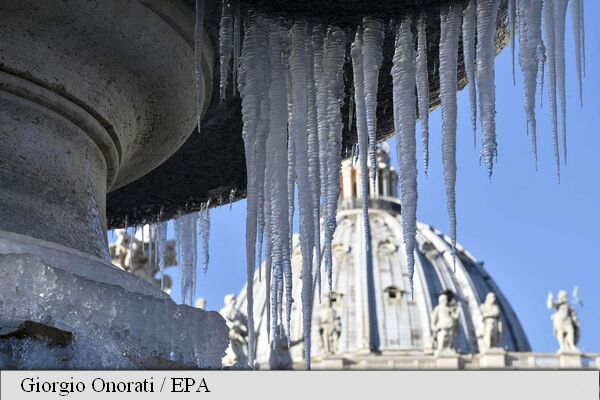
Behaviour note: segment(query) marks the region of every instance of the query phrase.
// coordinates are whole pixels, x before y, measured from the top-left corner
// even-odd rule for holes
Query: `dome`
[[[332,295],[330,304],[327,277],[324,271],[321,292],[315,286],[312,319],[312,344],[311,356],[313,363],[328,356],[349,357],[368,354],[387,355],[416,355],[433,353],[430,323],[431,314],[441,293],[445,293],[457,303],[460,315],[454,341],[455,352],[466,354],[478,354],[483,345],[480,336],[482,321],[480,307],[489,291],[495,293],[501,313],[502,332],[500,346],[508,351],[521,352],[531,351],[527,337],[512,307],[483,265],[461,245],[457,245],[457,256],[454,264],[450,239],[441,232],[424,223],[418,223],[415,253],[414,297],[411,293],[401,226],[401,207],[396,191],[397,174],[389,165],[388,150],[386,146],[379,150],[376,187],[369,200],[369,212],[372,235],[372,262],[373,280],[368,279],[367,256],[363,227],[359,172],[350,159],[343,162],[341,175],[342,187],[337,218],[338,224],[333,243],[333,262]],[[291,356],[296,363],[303,359],[301,296],[301,259],[299,242],[295,236],[292,264],[294,278],[292,316],[290,332]],[[256,336],[256,359],[259,365],[268,365],[271,348],[267,335],[265,281],[256,274],[254,285],[254,308]],[[320,323],[330,308],[334,310],[328,316],[334,315],[339,332],[334,349],[327,349],[321,338]],[[246,294],[244,288],[238,297],[237,308],[246,313]]]

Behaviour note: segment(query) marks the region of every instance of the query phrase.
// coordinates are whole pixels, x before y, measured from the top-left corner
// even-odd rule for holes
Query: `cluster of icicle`
[[[223,0],[219,43],[221,66],[221,97],[225,98],[231,69],[234,93],[237,85],[242,101],[242,115],[248,182],[246,237],[248,286],[249,364],[254,363],[253,280],[256,266],[260,269],[264,247],[268,332],[272,337],[280,324],[289,330],[292,304],[292,273],[290,259],[292,248],[292,224],[297,194],[302,262],[302,304],[306,367],[310,368],[311,312],[314,293],[321,294],[321,263],[325,269],[331,291],[332,258],[331,245],[336,225],[342,134],[341,108],[344,101],[344,69],[347,41],[346,34],[338,27],[309,23],[302,18],[287,22],[251,11],[244,15],[243,42],[239,6]],[[472,130],[476,136],[478,108],[481,133],[481,156],[491,177],[497,151],[495,115],[494,52],[500,0],[470,0],[464,7],[462,2],[440,6],[439,81],[442,116],[442,161],[453,250],[456,245],[456,201],[457,67],[461,40],[469,93]],[[423,12],[392,22],[395,44],[391,73],[393,82],[393,115],[398,154],[403,231],[411,288],[413,279],[417,200],[416,116],[420,116],[425,174],[429,163],[429,84],[427,18]],[[508,22],[513,48],[517,34],[519,39],[519,62],[524,77],[527,132],[531,135],[534,154],[537,161],[535,110],[536,89],[542,85],[545,65],[547,69],[553,135],[558,173],[559,157],[557,112],[560,105],[564,155],[566,159],[566,131],[564,37],[567,0],[508,0]],[[350,103],[349,127],[355,117],[358,142],[358,157],[362,179],[364,226],[368,253],[370,249],[368,209],[369,161],[371,165],[371,181],[374,185],[375,165],[377,92],[385,30],[383,21],[366,17],[356,31],[350,52],[353,74]],[[580,97],[585,62],[583,24],[583,0],[570,0],[574,34]]]
[[[201,264],[205,274],[208,270],[209,258],[210,207],[210,202],[201,204],[200,211],[187,214],[179,213],[177,218],[174,220],[175,232],[175,239],[177,246],[177,264],[180,270],[181,286],[181,303],[193,306],[196,295],[196,286],[198,265]],[[198,260],[198,244],[200,244],[201,252],[201,261]],[[163,266],[161,263],[161,275],[164,274]]]
[[[181,303],[193,306],[195,298],[198,265],[202,265],[203,273],[207,273],[209,262],[210,200],[208,202],[201,204],[200,211],[187,214],[179,212],[177,217],[173,220],[175,231],[175,239],[177,246],[176,254],[177,258],[176,263],[180,270],[181,282]],[[149,265],[158,267],[161,286],[161,291],[165,289],[164,281],[167,264],[167,233],[168,221],[160,222],[162,215],[162,210],[157,221],[153,223],[130,227],[126,225],[125,229],[131,238],[129,242],[129,254],[133,254],[134,239],[139,232],[142,255],[147,257]],[[199,260],[197,252],[200,243],[201,255]]]
[[[274,337],[277,325],[286,326],[289,332],[292,303],[292,273],[291,264],[293,215],[295,208],[295,186],[297,190],[302,260],[302,303],[305,349],[308,368],[310,357],[311,315],[313,296],[313,279],[320,294],[320,271],[322,258],[331,288],[331,244],[336,224],[336,214],[339,191],[339,172],[341,160],[342,117],[340,109],[343,99],[343,67],[345,60],[346,36],[339,28],[319,26],[310,26],[303,20],[294,22],[290,28],[280,22],[255,13],[249,13],[244,25],[244,37],[239,60],[238,87],[242,100],[243,136],[245,145],[248,182],[246,231],[247,235],[248,309],[250,364],[253,364],[254,325],[253,318],[252,284],[256,265],[261,265],[264,246],[265,274],[268,305],[267,332]],[[323,236],[320,229],[321,209],[325,223]],[[321,255],[321,235],[324,242],[324,251]]]

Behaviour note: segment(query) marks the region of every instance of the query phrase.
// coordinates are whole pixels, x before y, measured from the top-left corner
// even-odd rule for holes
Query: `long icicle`
[[[560,159],[558,133],[557,102],[556,88],[557,84],[556,79],[556,60],[555,56],[556,52],[555,41],[555,25],[554,21],[555,11],[554,13],[555,1],[543,1],[543,30],[546,53],[548,80],[547,85],[548,89],[551,117],[551,121],[552,137],[554,152],[557,176],[558,181],[560,182]]]
[[[205,87],[203,65],[204,29],[205,0],[196,0],[196,7],[195,30],[194,39],[195,61],[196,84],[197,106],[197,124],[198,132],[200,134],[202,113],[204,107],[205,91]]]
[[[364,90],[366,113],[366,119],[369,141],[369,155],[371,166],[371,183],[374,188],[376,181],[376,177],[377,117],[377,93],[379,78],[379,72],[383,57],[382,48],[384,37],[384,26],[381,21],[366,16],[363,20],[363,45],[364,85]]]
[[[512,73],[513,81],[513,85],[516,85],[515,60],[515,43],[517,24],[517,0],[509,0],[508,5],[508,15],[509,29],[511,44]]]
[[[563,156],[563,160],[566,165],[567,162],[567,127],[566,122],[567,118],[566,103],[565,61],[565,23],[568,0],[554,0],[554,13],[555,41],[555,61],[557,82],[561,119],[562,144]]]
[[[477,0],[477,43],[476,47],[477,77],[477,84],[479,91],[479,105],[482,135],[482,146],[481,155],[484,160],[488,170],[488,175],[490,179],[493,171],[493,166],[497,151],[495,116],[496,111],[495,105],[494,60],[494,41],[496,29],[496,22],[499,4],[499,0]]]
[[[247,280],[247,307],[249,350],[249,365],[253,367],[255,352],[253,288],[256,255],[257,227],[257,200],[256,195],[258,170],[256,159],[259,130],[261,99],[265,99],[267,83],[264,74],[267,69],[265,63],[266,56],[262,50],[269,44],[265,30],[264,20],[261,16],[251,13],[246,23],[238,80],[239,91],[242,98],[242,119],[243,123],[242,134],[244,141],[246,158],[247,178],[247,205],[246,228]]]
[[[415,129],[416,118],[415,107],[415,100],[416,70],[413,40],[410,17],[405,17],[401,22],[397,31],[392,71],[393,83],[394,123],[397,142],[397,154],[399,162],[399,178],[401,194],[403,236],[404,240],[411,293],[414,297],[414,288],[413,281],[415,260],[414,256],[416,237],[416,216],[418,195],[417,188],[416,134]]]
[[[582,15],[583,0],[571,0],[571,12],[573,33],[577,75],[578,81],[578,90],[580,103],[580,107],[583,108],[583,70],[582,57],[583,51],[582,33],[584,29]]]
[[[440,65],[440,95],[442,111],[442,150],[444,177],[450,226],[449,232],[452,244],[453,260],[456,252],[456,172],[457,168],[456,163],[457,94],[457,70],[458,46],[462,8],[458,3],[443,8],[441,15],[441,33],[439,53]]]
[[[341,111],[344,95],[343,67],[346,56],[345,50],[346,36],[340,28],[330,27],[325,41],[324,62],[324,69],[325,81],[328,86],[327,95],[327,107],[326,116],[328,128],[328,138],[326,154],[327,170],[327,190],[325,202],[326,212],[324,247],[324,256],[325,266],[328,276],[328,282],[330,297],[332,290],[332,245],[333,237],[337,224],[337,208],[340,190],[339,181],[341,163],[342,131],[343,125]]]
[[[287,303],[292,304],[291,290],[292,286],[290,256],[289,237],[290,231],[288,213],[288,165],[287,158],[288,154],[287,133],[287,99],[285,69],[283,59],[284,53],[283,49],[287,42],[287,31],[275,23],[271,23],[269,31],[271,74],[271,84],[269,88],[269,98],[271,103],[269,123],[270,134],[267,140],[268,156],[267,177],[271,177],[270,183],[271,231],[273,283],[272,289],[267,289],[267,301],[271,300],[270,332],[274,335],[279,323],[282,319],[281,305],[285,274],[286,285],[290,284],[287,291]],[[270,280],[267,276],[267,285]],[[270,186],[264,186],[266,190]]]
[[[314,75],[314,54],[311,34],[307,35],[305,45],[306,49],[307,95],[307,120],[308,142],[308,157],[309,161],[308,170],[312,200],[313,226],[314,250],[314,267],[319,303],[321,300],[321,274],[320,266],[321,262],[320,227],[320,173],[319,140],[317,122],[316,97],[316,89]]]
[[[220,71],[220,82],[219,86],[220,90],[220,99],[221,101],[225,100],[229,77],[229,69],[233,51],[234,49],[234,26],[233,22],[234,18],[233,6],[230,0],[222,0],[222,10],[219,31],[219,49]]]
[[[311,189],[308,173],[309,171],[307,127],[307,107],[306,40],[307,26],[304,20],[294,22],[291,32],[291,43],[290,62],[292,89],[292,118],[289,130],[296,149],[296,174],[298,186],[299,219],[300,235],[300,242],[302,257],[302,289],[301,294],[302,302],[304,347],[305,351],[305,369],[310,370],[312,305],[313,296],[312,283],[312,257],[314,249],[314,232]]]
[[[525,95],[524,104],[527,120],[527,131],[531,136],[531,141],[535,164],[537,170],[537,128],[535,112],[536,95],[538,74],[540,59],[539,51],[541,43],[541,16],[542,0],[520,0],[518,4],[519,38],[519,62],[524,79],[524,89]]]
[[[477,92],[476,85],[475,62],[475,44],[476,32],[477,10],[477,4],[476,0],[470,0],[463,14],[462,32],[463,50],[463,54],[465,69],[465,73],[467,78],[469,93],[471,122],[473,133],[473,144],[476,149],[477,119]]]
[[[426,13],[421,13],[417,22],[417,44],[416,67],[416,83],[419,115],[421,126],[421,137],[423,148],[423,158],[425,174],[427,175],[429,163],[429,79],[428,72],[427,49],[426,20]]]

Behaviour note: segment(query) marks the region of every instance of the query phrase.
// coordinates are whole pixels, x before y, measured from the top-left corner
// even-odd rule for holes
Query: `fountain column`
[[[52,365],[33,365],[39,368],[133,368],[179,366],[217,368],[228,342],[227,327],[218,314],[175,304],[164,292],[110,264],[106,235],[106,193],[142,177],[170,157],[192,133],[197,123],[194,42],[195,11],[186,0],[114,0],[42,2],[35,0],[5,0],[0,3],[0,320],[31,321],[73,333],[69,355],[60,354]],[[212,90],[214,51],[208,38],[202,52],[204,73],[200,98],[207,106]]]

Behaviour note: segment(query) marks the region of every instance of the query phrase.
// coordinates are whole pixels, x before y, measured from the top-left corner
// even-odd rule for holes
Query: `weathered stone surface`
[[[214,76],[212,100],[202,122],[201,133],[195,132],[172,157],[152,172],[134,182],[109,193],[107,200],[107,213],[110,227],[124,227],[124,220],[148,221],[155,220],[162,207],[164,218],[173,218],[178,210],[191,211],[198,210],[201,203],[209,199],[216,205],[220,196],[227,201],[230,190],[236,188],[236,200],[245,197],[246,178],[244,148],[241,133],[241,120],[240,101],[236,98],[220,103],[218,99],[218,73]],[[351,0],[318,0],[296,1],[242,0],[243,7],[252,7],[264,12],[291,17],[304,16],[347,28],[349,36],[364,15],[382,16],[387,20],[424,7],[428,16],[428,22],[430,102],[431,110],[439,105],[438,55],[439,29],[439,1],[427,0],[408,0],[400,1],[378,0],[373,1]],[[384,59],[379,81],[378,130],[378,140],[385,140],[393,134],[392,108],[392,87],[390,74],[394,36],[388,31],[384,45]],[[211,42],[217,43],[220,12],[220,2],[207,2],[206,28]],[[506,46],[508,39],[506,4],[503,0],[499,16],[496,43],[497,53]],[[344,116],[343,151],[347,156],[356,140],[356,129],[348,130],[348,119]],[[461,44],[459,51],[458,86],[461,90],[466,84]],[[352,76],[350,64],[346,63],[346,77]],[[348,114],[348,96],[342,110],[344,115]],[[350,94],[350,82],[346,82],[346,97]],[[186,0],[191,5],[194,1]]]

